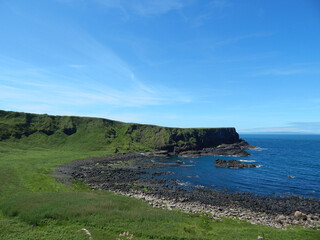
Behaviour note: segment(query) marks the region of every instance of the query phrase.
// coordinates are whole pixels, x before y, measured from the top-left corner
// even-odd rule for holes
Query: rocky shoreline
[[[79,180],[93,189],[100,190],[106,190],[132,197],[138,198],[146,201],[154,207],[172,209],[179,209],[184,212],[193,213],[200,213],[208,216],[216,220],[226,217],[236,218],[243,221],[248,221],[254,224],[261,224],[281,228],[288,225],[300,225],[312,228],[320,229],[320,200],[313,198],[305,198],[296,196],[290,197],[275,197],[259,196],[248,193],[232,193],[216,191],[195,188],[187,190],[181,186],[177,180],[173,178],[168,180],[158,177],[164,174],[169,175],[174,173],[161,171],[152,171],[155,169],[160,169],[166,164],[159,161],[152,161],[156,158],[170,157],[171,154],[164,152],[151,152],[147,153],[133,153],[119,154],[97,158],[88,158],[67,163],[57,167],[53,176],[63,183],[72,184],[72,180]],[[227,148],[234,149],[234,147],[222,146],[222,148]],[[182,167],[182,163],[169,163],[178,165]],[[235,147],[243,151],[241,147]]]

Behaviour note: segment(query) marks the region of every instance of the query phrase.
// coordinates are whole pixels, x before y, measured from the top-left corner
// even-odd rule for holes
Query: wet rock
[[[255,146],[250,145],[245,141],[241,138],[240,141],[232,144],[222,144],[215,147],[204,148],[200,150],[177,151],[174,151],[174,155],[178,155],[180,157],[196,157],[209,155],[210,156],[236,156],[243,157],[251,155],[247,152],[244,150],[256,148]]]
[[[245,163],[235,160],[230,160],[228,161],[220,159],[216,159],[214,163],[214,164],[216,167],[227,168],[234,168],[238,169],[247,168],[254,168],[258,166],[259,165],[253,164],[249,164]]]

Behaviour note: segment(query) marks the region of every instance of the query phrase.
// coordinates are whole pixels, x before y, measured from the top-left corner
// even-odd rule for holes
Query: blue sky
[[[222,127],[235,126],[240,133],[259,132],[285,132],[320,133],[320,3],[316,0],[259,0],[158,0],[27,0],[1,0],[0,8],[0,109],[25,112],[102,117],[117,120],[177,127]]]

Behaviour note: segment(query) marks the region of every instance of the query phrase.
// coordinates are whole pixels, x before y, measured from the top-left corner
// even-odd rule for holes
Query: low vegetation
[[[151,145],[145,146],[139,142],[131,145],[124,141],[131,137],[124,134],[133,124],[125,124],[121,127],[114,123],[114,128],[119,139],[114,142],[106,143],[106,130],[98,124],[106,124],[109,120],[91,120],[87,118],[67,118],[63,121],[58,121],[52,125],[46,125],[51,132],[40,131],[44,123],[37,123],[39,119],[34,119],[24,126],[26,115],[18,114],[16,118],[12,115],[1,118],[0,124],[8,129],[1,128],[0,155],[0,215],[0,239],[89,239],[83,228],[89,230],[94,240],[118,239],[120,233],[127,232],[134,235],[134,239],[257,239],[258,236],[262,236],[266,239],[320,239],[319,231],[297,227],[293,227],[286,231],[229,219],[224,219],[220,221],[213,221],[207,217],[182,213],[176,210],[172,211],[152,208],[144,202],[139,200],[117,195],[106,191],[92,191],[77,181],[71,187],[58,182],[48,174],[53,171],[52,167],[69,161],[92,156],[112,155],[117,147],[121,151],[149,150],[153,149]],[[76,132],[70,134],[72,130],[63,130],[73,128],[68,119],[76,126]]]

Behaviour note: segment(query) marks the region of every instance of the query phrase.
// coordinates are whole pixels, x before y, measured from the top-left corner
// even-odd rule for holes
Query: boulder
[[[303,212],[297,211],[294,213],[294,218],[297,220],[307,220],[307,215],[302,213]]]

